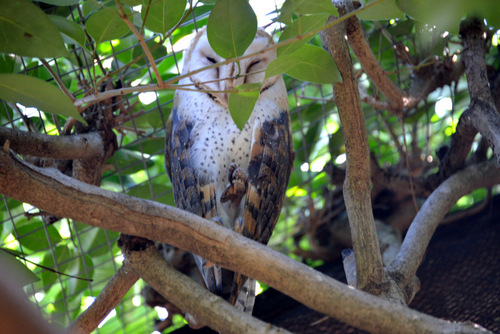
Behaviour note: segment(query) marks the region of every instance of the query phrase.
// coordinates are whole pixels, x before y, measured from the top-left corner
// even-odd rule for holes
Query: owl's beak
[[[239,76],[239,71],[237,63],[231,63],[220,67],[220,76],[219,76],[221,80],[219,84],[220,90],[219,96],[222,101],[221,102],[226,106],[228,106],[229,96],[235,89],[235,87],[244,83],[244,77]]]

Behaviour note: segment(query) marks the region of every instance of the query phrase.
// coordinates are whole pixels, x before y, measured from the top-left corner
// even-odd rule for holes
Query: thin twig
[[[124,22],[125,22],[132,32],[136,37],[141,45],[143,50],[147,57],[158,83],[159,89],[164,89],[164,83],[162,79],[158,69],[156,65],[155,60],[150,51],[144,39],[144,36],[140,33],[139,33],[135,27],[128,18],[126,13],[125,13],[121,4],[119,0],[114,0],[120,13],[120,16]]]
[[[46,266],[39,264],[28,259],[27,258],[10,251],[9,250],[4,248],[0,248],[0,250],[10,255],[20,259],[29,263],[44,270],[49,271],[51,272],[59,275],[77,279],[84,281],[91,282],[94,280],[86,278],[72,275],[63,273]]]
[[[66,87],[60,78],[55,72],[45,59],[41,58],[39,58],[39,59],[47,70],[51,75],[58,85],[58,86],[69,99],[73,102],[76,100]]]

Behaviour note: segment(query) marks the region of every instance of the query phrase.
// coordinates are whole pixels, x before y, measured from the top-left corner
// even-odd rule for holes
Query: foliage
[[[216,52],[224,58],[241,57],[255,36],[258,21],[252,8],[246,0],[230,1],[139,0],[107,1],[44,0],[35,4],[27,0],[0,0],[0,99],[0,125],[18,129],[56,135],[62,133],[61,125],[71,116],[79,120],[96,103],[123,94],[119,93],[101,98],[103,92],[129,88],[123,98],[123,106],[114,107],[114,113],[121,120],[114,126],[120,148],[109,161],[102,182],[104,188],[174,205],[170,182],[164,171],[164,128],[171,109],[175,84],[179,78],[180,46],[196,27],[207,25],[209,41]],[[297,249],[309,250],[312,246],[304,239],[294,241],[294,234],[307,227],[300,224],[302,219],[325,206],[324,192],[333,189],[323,168],[328,161],[341,166],[345,160],[345,149],[335,108],[331,83],[342,81],[336,65],[321,45],[318,35],[330,15],[339,16],[330,1],[286,0],[270,29],[276,42],[278,58],[267,68],[266,77],[284,73],[289,96],[296,159],[287,195],[287,202],[270,244],[298,259]],[[121,254],[115,243],[117,234],[63,219],[51,225],[43,223],[36,209],[17,201],[3,197],[4,207],[0,212],[0,246],[31,261],[24,264],[40,279],[29,284],[27,291],[52,320],[65,326],[86,307],[91,296],[96,296],[120,264]],[[402,88],[406,88],[414,70],[457,56],[459,22],[466,15],[485,17],[493,30],[500,27],[495,0],[471,6],[469,1],[387,0],[368,2],[375,5],[359,11],[371,46],[382,66]],[[457,82],[433,92],[403,120],[365,104],[364,108],[371,147],[380,164],[395,165],[402,157],[396,153],[407,135],[419,149],[421,162],[436,160],[435,150],[449,139],[456,127],[458,118],[469,102],[463,77]],[[137,285],[116,310],[116,315],[98,332],[103,333],[151,326],[151,317],[141,304],[139,294],[141,286]],[[259,84],[238,86],[230,96],[229,105],[235,122],[241,129],[248,119],[261,89]],[[356,63],[362,89],[372,96],[378,96],[378,92]],[[470,204],[485,197],[486,193],[478,192],[458,205]],[[408,60],[395,59],[393,45],[400,45]],[[487,61],[498,68],[498,50],[492,49]],[[39,266],[93,281],[58,275]],[[24,211],[34,215],[26,218]]]

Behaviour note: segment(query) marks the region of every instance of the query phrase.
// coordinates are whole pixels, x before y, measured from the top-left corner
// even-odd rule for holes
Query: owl
[[[259,29],[254,40],[244,55],[256,54],[237,63],[230,63],[189,75],[179,81],[179,86],[185,88],[176,90],[173,108],[167,125],[166,146],[166,168],[172,184],[174,196],[177,207],[203,217],[261,243],[267,244],[279,216],[294,158],[286,87],[281,76],[264,79],[266,67],[276,56],[276,49],[264,50],[274,44],[272,38],[263,30]],[[193,254],[207,288],[211,291],[223,297],[240,310],[251,313],[255,296],[255,281],[242,275],[216,266],[197,255]],[[240,84],[262,82],[260,94],[250,118],[241,131],[233,121],[228,106],[229,94]],[[224,61],[210,46],[205,29],[201,29],[194,38],[184,57],[183,74],[188,74],[201,68]]]

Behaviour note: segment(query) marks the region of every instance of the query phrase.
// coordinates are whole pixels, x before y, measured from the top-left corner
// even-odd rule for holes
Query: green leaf
[[[68,274],[66,271],[70,264],[70,260],[72,257],[71,251],[69,249],[66,245],[58,245],[53,248],[53,254],[50,252],[45,253],[43,260],[41,261],[41,265],[48,268],[52,269],[57,272],[55,272],[44,269],[42,269],[41,273],[41,277],[43,285],[47,287],[51,285],[56,281],[58,277],[58,273]],[[59,264],[56,267],[55,263]],[[55,258],[56,262],[54,260],[54,254]]]
[[[109,7],[111,8],[105,7],[91,15],[86,24],[87,31],[97,44],[106,41],[120,38],[128,32],[129,32],[129,28],[125,22],[121,18],[116,7]],[[116,10],[110,9],[113,8]]]
[[[21,286],[25,286],[29,284],[34,283],[40,280],[35,274],[20,261],[16,258],[13,251],[9,249],[0,248],[3,251],[0,251],[0,262],[2,265],[3,270],[7,271],[12,273],[20,285]]]
[[[141,153],[136,151],[132,151],[127,149],[121,149],[117,151],[116,150],[115,155],[112,159],[116,160],[117,169],[125,175],[132,174],[145,169],[141,164],[137,164],[137,162],[141,157]],[[155,163],[151,160],[146,160],[146,168],[151,168]]]
[[[434,25],[443,31],[448,31],[453,34],[458,35],[459,27],[461,19],[465,16],[465,8],[468,0],[442,0],[438,1],[432,0],[397,0],[398,7],[407,14],[416,20],[433,26]],[[444,16],[443,13],[447,13]]]
[[[323,26],[326,22],[330,14],[319,14],[317,15],[303,16],[294,21],[285,29],[280,38],[279,41],[280,42],[290,39],[300,35],[303,35],[311,31],[319,28]],[[277,51],[277,55],[280,56],[290,53],[298,49],[308,42],[313,36],[309,38],[300,39],[294,42],[278,48]]]
[[[29,1],[25,0],[0,0],[0,52],[9,53],[13,53],[22,56],[45,58],[64,56],[70,56],[57,29],[45,14],[39,8]]]
[[[476,17],[481,19],[485,18],[489,27],[494,27],[496,31],[500,26],[500,15],[498,15],[498,0],[482,0],[479,4],[478,2],[461,0],[461,4],[468,17]]]
[[[373,6],[363,10],[356,15],[361,19],[368,20],[386,20],[400,18],[404,18],[404,14],[397,5],[396,0],[385,0]],[[371,2],[376,1],[374,0],[366,2],[368,3]]]
[[[253,110],[256,102],[260,94],[260,83],[246,83],[248,84],[243,84],[236,87],[237,92],[231,93],[229,97],[229,108],[231,116],[233,120],[241,131],[245,125],[250,117]]]
[[[73,21],[71,21],[60,16],[54,15],[49,15],[49,17],[52,22],[59,30],[64,40],[68,44],[77,44],[85,48],[86,40],[85,34],[83,30],[78,24]]]
[[[70,116],[80,121],[85,122],[70,99],[61,92],[57,87],[38,78],[23,75],[4,73],[0,75],[0,98],[10,102],[19,103],[28,107],[35,107],[46,112],[59,115]]]
[[[158,0],[156,1],[144,0],[141,14],[147,28],[154,32],[164,34],[175,26],[183,16],[186,6],[186,0]],[[148,8],[148,4],[150,4]]]
[[[0,73],[11,73],[15,72],[16,66],[15,58],[9,55],[5,54],[1,55],[0,56]]]
[[[79,0],[38,0],[38,2],[41,2],[58,6],[67,6],[74,5],[79,3]]]
[[[287,24],[291,23],[293,14],[296,13],[300,15],[319,14],[327,14],[331,15],[338,16],[338,13],[336,9],[333,5],[331,0],[288,0],[282,5],[279,21],[283,22]]]
[[[79,257],[76,263],[72,266],[70,274],[77,277],[92,279],[94,275],[95,269],[94,263],[92,259],[88,254],[84,254],[83,259]],[[83,279],[71,278],[68,281],[67,291],[69,295],[73,296],[89,288],[89,282]],[[107,247],[103,247],[106,251],[110,252]]]
[[[296,51],[277,58],[270,63],[266,70],[266,78],[285,73],[297,79],[317,83],[336,83],[341,82],[340,74],[336,65],[330,54],[321,48],[312,45],[306,44]]]
[[[246,0],[218,0],[212,10],[207,23],[207,36],[210,44],[214,51],[220,56],[226,59],[243,55],[247,48],[251,44],[255,37],[257,29],[257,18],[252,8]]]
[[[46,226],[46,232],[41,221],[22,226],[17,229],[17,232],[20,237],[18,239],[22,246],[27,248],[33,251],[38,251],[50,247],[50,244],[54,245],[61,241],[62,237],[53,225]],[[47,234],[48,234],[50,242],[47,239]]]
[[[101,7],[101,6],[98,2],[94,1],[84,1],[82,5],[82,7],[83,15],[86,17],[90,14],[94,12],[97,12]]]

